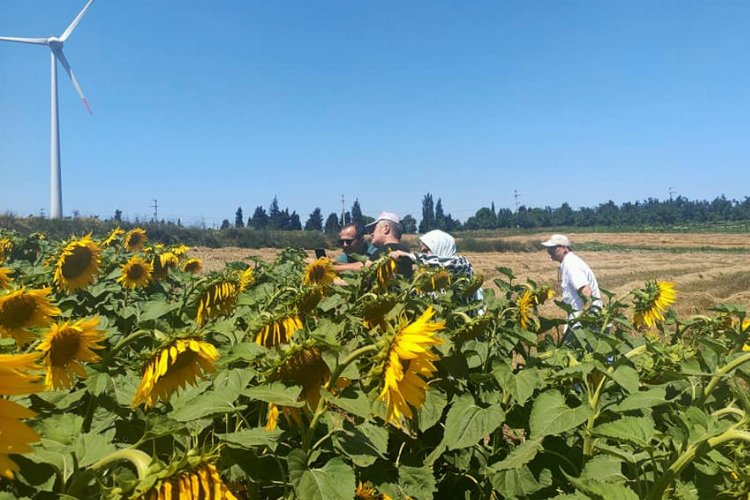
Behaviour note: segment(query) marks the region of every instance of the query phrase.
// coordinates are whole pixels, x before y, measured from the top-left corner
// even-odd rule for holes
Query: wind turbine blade
[[[76,17],[71,23],[68,27],[59,38],[64,43],[76,27],[87,11],[93,2],[95,0],[89,0],[87,3]]]
[[[54,53],[57,59],[62,65],[66,72],[70,78],[75,89],[82,100],[86,108],[91,115],[92,113],[91,109],[77,80],[74,75],[70,66],[63,53],[61,49],[53,49],[53,53]]]
[[[47,45],[47,38],[33,38],[11,37],[0,37],[0,41],[6,41],[22,43],[42,45]]]

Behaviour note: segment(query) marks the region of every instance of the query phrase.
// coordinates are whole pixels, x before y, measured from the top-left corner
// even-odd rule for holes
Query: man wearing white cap
[[[552,260],[560,263],[560,283],[563,301],[573,307],[575,311],[572,317],[578,316],[584,307],[584,297],[592,299],[591,305],[600,308],[602,304],[597,280],[591,268],[579,257],[572,252],[570,240],[566,236],[559,234],[554,234],[546,241],[542,242]]]
[[[382,212],[375,221],[365,226],[365,233],[371,233],[371,244],[376,250],[370,254],[370,259],[375,260],[391,251],[396,250],[408,251],[408,247],[401,242],[401,236],[403,232],[403,228],[399,216],[392,212]],[[397,260],[397,272],[408,279],[411,279],[413,273],[411,259],[402,257]]]

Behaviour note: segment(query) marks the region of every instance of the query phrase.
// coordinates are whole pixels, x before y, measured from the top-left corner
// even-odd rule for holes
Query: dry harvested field
[[[601,287],[621,296],[652,278],[675,282],[679,294],[675,308],[681,316],[707,312],[708,308],[722,302],[736,303],[750,309],[750,238],[747,234],[607,233],[570,233],[574,245],[594,242],[617,246],[619,250],[584,251],[576,252],[594,269]],[[495,268],[502,266],[511,268],[519,280],[531,279],[539,283],[557,284],[557,266],[544,251],[534,252],[514,252],[464,253],[478,272],[484,274],[487,286],[493,287],[492,280],[502,276]],[[221,269],[226,262],[240,260],[247,261],[248,257],[257,257],[271,262],[279,252],[274,249],[261,249],[222,248],[218,249],[194,248],[192,255],[203,259],[206,271]],[[540,241],[547,238],[546,234],[515,236],[506,239],[520,241]],[[620,248],[630,246],[639,250],[624,251]],[[722,251],[705,251],[706,247]]]

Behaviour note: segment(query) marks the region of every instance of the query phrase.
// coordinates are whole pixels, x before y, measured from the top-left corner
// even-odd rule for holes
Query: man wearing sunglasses
[[[344,226],[341,230],[338,242],[344,252],[336,259],[336,263],[347,264],[362,262],[355,257],[367,257],[369,245],[364,236],[364,227],[360,224],[355,223]]]

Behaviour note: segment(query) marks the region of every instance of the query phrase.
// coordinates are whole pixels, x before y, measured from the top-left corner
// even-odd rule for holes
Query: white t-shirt
[[[560,267],[562,296],[563,301],[573,307],[577,313],[582,311],[584,306],[584,302],[579,292],[582,287],[587,286],[591,289],[592,295],[596,300],[592,303],[598,307],[602,306],[598,284],[595,276],[590,267],[579,257],[572,252],[568,252],[563,259]]]

